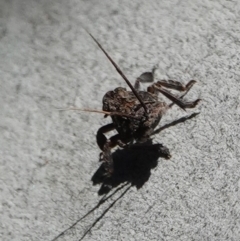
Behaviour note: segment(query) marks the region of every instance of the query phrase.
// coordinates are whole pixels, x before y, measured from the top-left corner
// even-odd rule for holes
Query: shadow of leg
[[[102,164],[99,168],[95,173],[92,178],[93,185],[102,184],[99,190],[98,194],[101,195],[108,193],[111,189],[116,187],[125,182],[129,183],[133,186],[135,186],[139,189],[147,182],[151,174],[151,170],[157,166],[159,157],[163,157],[163,149],[169,153],[168,149],[160,144],[152,144],[151,139],[148,143],[144,143],[140,149],[140,145],[133,145],[129,148],[125,149],[118,149],[112,154],[114,169],[113,175],[110,177],[106,177],[105,172],[104,166]]]

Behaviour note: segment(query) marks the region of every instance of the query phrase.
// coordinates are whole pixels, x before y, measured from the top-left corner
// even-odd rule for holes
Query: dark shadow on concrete
[[[151,174],[151,170],[157,166],[158,164],[159,157],[168,157],[169,153],[168,149],[160,144],[153,144],[151,139],[141,145],[137,144],[135,145],[131,145],[131,147],[126,149],[119,149],[112,153],[113,160],[114,166],[114,172],[111,177],[107,177],[103,164],[102,164],[94,174],[92,178],[93,185],[99,184],[101,185],[98,194],[103,196],[97,204],[97,205],[88,211],[85,215],[81,217],[77,220],[71,225],[51,240],[54,241],[63,236],[68,232],[74,228],[78,223],[87,217],[107,201],[107,200],[114,199],[106,209],[102,213],[90,226],[83,234],[79,240],[83,240],[86,236],[92,229],[121,198],[129,191],[132,186],[134,186],[138,189],[140,188],[148,181]],[[153,134],[157,134],[163,130],[175,125],[182,123],[198,115],[200,113],[194,113],[192,114],[181,118],[163,126],[156,130]],[[122,193],[115,199],[114,198],[118,192]],[[123,192],[120,190],[125,189]]]
[[[83,240],[90,231],[91,233],[92,228],[103,218],[106,214],[116,203],[118,201],[128,192],[131,187],[131,185],[129,185],[126,183],[123,185],[122,185],[114,190],[111,194],[107,195],[104,195],[97,204],[96,206],[95,206],[84,215],[77,220],[71,225],[61,232],[50,241],[55,241],[66,234],[70,231],[80,222],[87,217],[96,210],[108,200],[115,197],[118,192],[125,188],[125,190],[116,198],[110,204],[102,213],[99,217],[95,219],[95,220],[85,231],[82,236],[77,240],[79,241]]]
[[[107,194],[109,191],[123,183],[128,183],[132,186],[136,186],[137,189],[141,188],[144,184],[148,181],[151,174],[151,169],[155,168],[158,163],[159,157],[169,158],[168,154],[170,155],[168,149],[160,144],[153,144],[151,139],[140,147],[139,144],[135,145],[131,145],[131,148],[119,149],[112,153],[113,160],[114,166],[114,172],[111,177],[107,177],[105,171],[103,163],[99,168],[94,174],[92,178],[93,185],[101,184],[100,188],[98,192],[99,195]],[[168,128],[184,122],[197,116],[200,113],[193,113],[193,114],[186,116],[172,122],[161,127],[153,132],[153,135],[157,134],[164,130]],[[158,148],[155,147],[158,146]]]
[[[144,184],[148,181],[151,174],[151,170],[157,166],[159,157],[163,156],[155,149],[151,150],[144,148],[137,146],[137,149],[132,149],[133,145],[130,149],[119,149],[112,153],[114,168],[114,174],[110,177],[106,177],[103,163],[99,168],[92,177],[92,181],[94,185],[101,184],[98,194],[101,195],[108,193],[109,191],[123,183],[128,183],[132,186],[136,186],[137,189],[141,188]],[[151,140],[147,144],[151,147]]]
[[[181,117],[181,118],[174,121],[159,128],[154,131],[152,135],[155,135],[159,133],[165,129],[170,128],[168,127],[174,126],[176,125],[184,122],[195,117],[201,113],[194,113],[192,114],[187,116]]]

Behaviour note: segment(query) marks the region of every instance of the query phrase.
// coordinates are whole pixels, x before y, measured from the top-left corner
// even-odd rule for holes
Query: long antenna
[[[108,54],[101,45],[94,37],[92,34],[90,34],[85,28],[85,30],[91,37],[96,43],[99,47],[104,53],[109,60],[113,65],[117,71],[122,77],[126,82],[131,89],[134,94],[139,101],[143,107],[145,111],[146,114],[148,114],[148,111],[146,106],[141,98],[130,82],[121,70]]]
[[[70,111],[68,110],[79,111],[88,112],[99,113],[111,116],[119,116],[135,119],[140,120],[141,118],[140,116],[127,114],[119,112],[111,112],[99,110],[87,109],[83,109],[75,107],[69,107],[71,108],[66,108],[65,109],[63,108],[57,110],[61,111]]]

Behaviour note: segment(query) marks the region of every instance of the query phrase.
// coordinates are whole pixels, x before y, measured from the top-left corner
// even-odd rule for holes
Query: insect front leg
[[[117,134],[113,136],[108,139],[106,137],[104,134],[115,129],[113,122],[100,128],[97,133],[97,142],[102,152],[100,155],[100,160],[103,161],[105,170],[106,170],[106,174],[109,176],[111,176],[114,170],[112,157],[111,150],[113,148],[117,145],[121,146],[125,144],[122,142],[119,134]]]
[[[97,138],[97,143],[100,149],[103,150],[104,148],[104,146],[107,141],[107,139],[105,135],[103,134],[109,132],[115,129],[114,125],[115,124],[111,123],[109,124],[108,124],[104,126],[103,126],[100,128],[99,129],[97,133],[96,140]]]

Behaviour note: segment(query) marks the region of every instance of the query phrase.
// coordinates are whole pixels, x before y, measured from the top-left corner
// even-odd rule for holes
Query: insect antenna
[[[71,110],[76,111],[91,112],[96,113],[105,114],[106,116],[110,115],[108,116],[119,116],[135,119],[140,120],[141,118],[140,116],[132,115],[124,113],[118,112],[111,112],[99,110],[87,109],[82,109],[74,107],[72,107],[70,108],[63,109],[61,108],[57,110],[62,111],[67,111]]]
[[[134,88],[130,82],[121,70],[108,54],[101,45],[95,38],[94,36],[85,29],[86,31],[91,37],[99,47],[104,53],[109,60],[113,65],[117,71],[126,82],[132,91],[143,107],[145,111],[146,114],[148,114],[148,110],[145,104]]]

